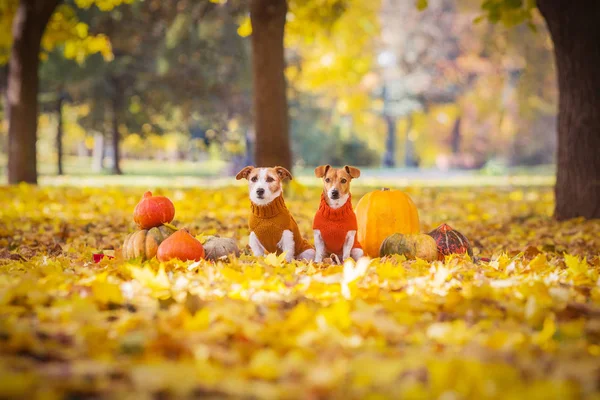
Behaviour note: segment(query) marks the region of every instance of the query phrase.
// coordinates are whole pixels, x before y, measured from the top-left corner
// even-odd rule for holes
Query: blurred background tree
[[[72,5],[66,4],[59,6],[60,0],[37,1],[33,0],[5,0],[0,7],[2,14],[0,30],[4,38],[0,44],[0,61],[8,62],[6,77],[6,119],[8,123],[8,179],[10,183],[24,182],[37,183],[37,159],[36,148],[38,104],[37,99],[39,86],[38,71],[40,51],[45,51],[42,55],[53,50],[60,45],[64,46],[64,53],[67,58],[81,58],[90,53],[102,53],[108,60],[111,56],[110,45],[106,37],[102,35],[89,35],[87,25],[79,21]],[[109,10],[124,0],[101,0],[98,5],[104,10]],[[89,7],[95,0],[78,0],[78,5]]]
[[[374,0],[250,0],[71,0],[59,1],[7,0],[0,4],[0,64],[0,88],[3,93],[1,148],[9,182],[36,182],[38,165],[43,174],[125,173],[147,175],[166,173],[214,176],[231,173],[246,164],[295,166],[299,172],[322,163],[353,164],[374,169],[386,166],[388,175],[401,177],[415,171],[443,176],[450,171],[474,170],[481,174],[505,174],[525,168],[553,172],[557,162],[557,217],[599,216],[598,117],[594,94],[599,80],[588,66],[597,64],[598,29],[591,21],[600,14],[600,6],[591,0],[561,9],[562,0],[538,0],[539,12],[533,0]],[[582,44],[574,50],[567,43],[572,39]],[[161,160],[160,167],[144,160]],[[553,49],[559,69],[554,70]]]

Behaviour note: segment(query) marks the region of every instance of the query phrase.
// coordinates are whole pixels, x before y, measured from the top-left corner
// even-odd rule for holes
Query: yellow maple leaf
[[[123,296],[120,289],[119,285],[107,282],[102,282],[97,280],[92,283],[91,287],[94,299],[104,304],[112,303],[115,304],[123,304]]]
[[[569,272],[573,277],[577,277],[581,275],[587,275],[589,268],[586,257],[582,259],[584,260],[580,260],[579,257],[573,256],[568,254],[564,254],[564,260]]]
[[[546,268],[547,266],[547,259],[545,254],[544,253],[540,253],[528,264],[531,269],[535,271],[541,269]]]
[[[170,296],[171,283],[164,269],[164,266],[161,265],[156,275],[153,270],[149,266],[142,267],[138,267],[130,265],[129,269],[134,279],[138,280],[142,285],[150,289],[157,298],[164,299]]]
[[[266,255],[264,259],[266,263],[267,264],[274,267],[280,267],[285,264],[285,259],[286,253],[284,252],[279,255],[279,256],[275,253],[270,253]]]

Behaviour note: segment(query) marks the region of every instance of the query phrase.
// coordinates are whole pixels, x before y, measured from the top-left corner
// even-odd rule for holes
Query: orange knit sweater
[[[343,206],[337,209],[331,208],[327,202],[324,193],[322,193],[320,205],[313,222],[313,230],[320,230],[328,254],[335,253],[338,257],[342,257],[343,247],[347,232],[353,230],[357,231],[357,223],[356,216],[352,208],[351,195]],[[358,248],[362,248],[355,235],[354,243],[351,249]]]
[[[297,224],[293,217],[286,206],[282,195],[281,195],[267,205],[261,206],[251,203],[251,213],[249,221],[249,225],[250,231],[256,234],[260,242],[265,248],[267,252],[280,254],[281,250],[277,246],[281,239],[284,230],[290,230],[293,234],[295,246],[295,252],[294,257],[300,254],[305,250],[313,248],[301,235]]]

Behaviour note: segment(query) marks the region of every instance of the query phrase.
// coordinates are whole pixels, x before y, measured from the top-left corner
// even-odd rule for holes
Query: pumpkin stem
[[[152,192],[150,191],[146,191],[143,196],[143,198],[147,198],[152,197]]]
[[[384,191],[390,191],[390,188],[385,187],[380,190]]]

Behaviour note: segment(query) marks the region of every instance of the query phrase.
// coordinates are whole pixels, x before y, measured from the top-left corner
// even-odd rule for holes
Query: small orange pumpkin
[[[167,261],[176,258],[185,261],[190,260],[199,261],[205,257],[205,251],[201,243],[184,229],[181,229],[171,235],[160,244],[157,253],[157,257],[159,261]]]
[[[140,229],[148,229],[159,226],[165,223],[169,223],[173,220],[175,213],[175,209],[173,203],[167,198],[163,196],[152,196],[152,192],[146,191],[134,210],[134,220]]]
[[[371,192],[362,197],[358,203],[355,210],[358,228],[357,237],[367,255],[371,257],[378,257],[382,242],[389,236],[395,233],[410,234],[419,232],[419,220],[418,211],[415,205],[409,196],[400,190],[392,190],[385,188],[384,189]]]

